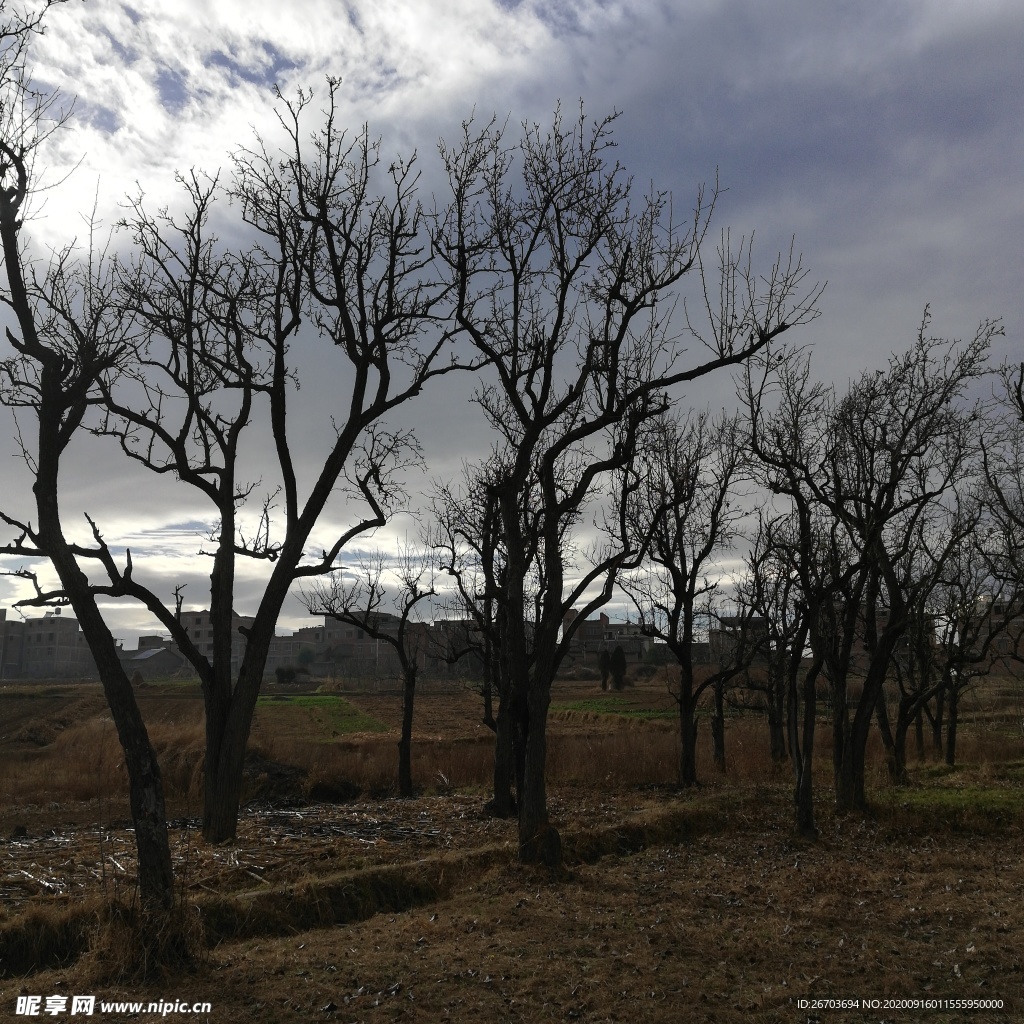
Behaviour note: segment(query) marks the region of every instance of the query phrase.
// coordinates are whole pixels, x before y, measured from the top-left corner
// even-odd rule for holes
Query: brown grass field
[[[245,811],[235,843],[212,848],[197,831],[203,723],[197,687],[177,682],[143,687],[138,694],[166,775],[182,910],[166,948],[188,948],[178,967],[153,969],[140,953],[134,909],[134,857],[117,742],[98,686],[41,684],[0,688],[0,1020],[28,1020],[15,1012],[18,996],[95,995],[98,1000],[210,1002],[211,1012],[197,1014],[94,1010],[97,1020],[348,1021],[978,1021],[1024,1021],[1024,744],[1017,682],[992,682],[965,707],[958,768],[914,760],[910,787],[889,786],[874,750],[870,815],[838,818],[831,812],[829,729],[822,721],[816,750],[819,842],[800,841],[792,833],[788,768],[769,763],[765,722],[752,713],[729,719],[726,774],[715,773],[702,724],[698,791],[682,792],[675,786],[676,726],[665,681],[648,680],[619,694],[604,694],[592,683],[557,683],[550,721],[550,804],[565,843],[566,867],[556,874],[516,863],[514,824],[485,817],[492,740],[480,721],[480,698],[470,692],[426,693],[419,698],[414,753],[415,801],[394,799],[399,696],[300,694],[271,687],[259,705],[251,743]],[[855,1008],[838,1009],[829,1000],[858,1001]]]

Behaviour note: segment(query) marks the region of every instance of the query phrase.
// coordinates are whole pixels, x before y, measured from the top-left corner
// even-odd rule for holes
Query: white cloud
[[[554,55],[551,31],[529,5],[512,10],[474,0],[426,4],[403,0],[374,4],[308,0],[282,5],[262,0],[211,4],[189,1],[168,4],[147,0],[128,7],[113,0],[56,8],[36,52],[37,81],[78,99],[73,131],[56,136],[45,155],[51,180],[76,167],[71,187],[49,198],[49,218],[34,229],[51,244],[65,241],[70,212],[80,212],[99,179],[101,219],[110,224],[122,196],[136,191],[136,181],[158,203],[175,200],[173,173],[195,167],[213,171],[225,165],[233,148],[250,140],[253,126],[273,138],[272,87],[276,82],[288,97],[300,86],[323,91],[325,75],[342,77],[339,117],[355,126],[368,119],[376,132],[390,124],[402,145],[432,145],[443,126],[455,126],[480,98],[537,74]],[[425,137],[417,126],[424,122],[435,125]]]
[[[343,77],[339,116],[354,128],[367,120],[387,152],[420,150],[428,194],[438,174],[432,148],[439,135],[452,136],[469,111],[543,120],[560,97],[571,106],[581,95],[593,116],[621,108],[618,154],[638,184],[672,188],[683,205],[718,166],[726,187],[719,223],[758,229],[762,255],[787,244],[793,230],[814,276],[830,279],[823,318],[813,328],[818,372],[853,373],[911,339],[925,301],[934,301],[937,330],[966,334],[983,315],[1005,315],[1011,337],[1024,330],[1024,306],[1018,282],[1022,225],[1019,43],[1024,10],[1011,0],[900,0],[837,6],[794,0],[767,5],[756,0],[501,0],[380,0],[173,2],[92,0],[56,7],[38,51],[38,80],[79,98],[79,118],[45,153],[46,181],[55,182],[82,161],[66,186],[47,194],[44,217],[31,225],[40,249],[81,233],[99,183],[100,219],[113,223],[121,197],[141,184],[151,208],[177,199],[174,171],[225,166],[232,148],[251,139],[251,125],[273,137],[272,80],[290,94],[299,84],[322,89],[325,73]],[[153,552],[146,569],[165,591],[187,578],[189,603],[202,605],[209,566],[194,554],[201,538],[189,528],[211,512],[170,480],[158,483],[129,471],[109,448],[92,448],[69,467],[64,492],[68,522],[83,530],[82,510],[97,512],[112,543]],[[422,479],[452,478],[481,433],[465,381],[441,381],[406,418],[421,435],[430,468]],[[297,403],[308,484],[337,389],[333,370],[310,338],[307,380]],[[24,474],[4,458],[5,501],[27,502]],[[239,610],[253,609],[261,575],[250,566],[240,582]],[[730,400],[730,384],[722,379],[694,389],[695,400]],[[13,582],[0,579],[0,601],[9,603]]]

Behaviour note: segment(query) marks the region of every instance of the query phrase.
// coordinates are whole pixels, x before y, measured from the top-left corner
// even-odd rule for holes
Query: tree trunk
[[[216,690],[216,695],[207,694],[207,708],[203,832],[204,839],[215,844],[232,840],[236,837],[244,777],[244,761],[258,687],[254,689],[244,667],[239,673],[232,696],[221,688]]]
[[[114,725],[124,753],[129,782],[129,800],[138,858],[138,879],[141,902],[152,909],[168,909],[173,905],[174,881],[167,829],[165,801],[160,768],[129,679],[117,655],[116,643],[99,610],[85,574],[81,570],[63,535],[57,503],[57,468],[55,454],[41,449],[35,490],[40,523],[40,549],[47,553],[68,596],[96,664]]]
[[[874,711],[885,753],[887,770],[890,780],[897,784],[901,784],[905,774],[905,730],[904,734],[904,749],[899,751],[890,723],[884,687],[879,687],[875,701]]]
[[[833,736],[833,772],[835,795],[835,807],[837,815],[847,813],[854,807],[854,777],[852,751],[852,737],[847,702],[847,694],[845,680],[839,682],[834,679],[831,686],[833,710],[832,732]]]
[[[529,724],[526,747],[524,786],[519,798],[519,830],[520,860],[524,863],[538,863],[552,867],[560,865],[562,857],[561,840],[558,832],[548,821],[546,798],[546,721],[550,698],[550,683],[535,678],[532,682],[528,700]]]
[[[496,721],[493,781],[493,796],[486,809],[495,817],[506,819],[516,813],[516,807],[512,792],[514,769],[514,723],[512,714],[507,701],[503,700],[500,703]]]
[[[497,732],[497,723],[493,713],[493,703],[494,681],[497,669],[492,644],[489,638],[485,638],[484,646],[482,654],[483,686],[482,690],[484,707],[483,714],[483,723],[492,731]]]
[[[692,680],[684,668],[680,674],[679,712],[680,746],[679,780],[682,788],[691,788],[697,786],[696,765],[696,742],[697,724],[695,716],[696,703],[692,695]]]
[[[894,743],[891,759],[888,764],[890,780],[897,786],[905,786],[909,780],[906,767],[906,740],[909,729],[910,719],[904,721],[902,715],[898,718],[896,729],[893,738]]]
[[[854,718],[850,735],[847,775],[851,797],[850,810],[863,812],[867,810],[865,779],[866,748],[873,716],[870,711],[859,709]]]
[[[513,763],[517,812],[521,812],[521,808],[526,786],[526,776],[527,744],[530,726],[528,709],[525,696],[521,696],[511,701],[512,719],[512,737]]]
[[[227,736],[220,737],[221,742],[209,742],[209,734],[205,760],[203,838],[213,845],[235,839],[241,802],[241,794],[244,760],[244,742],[237,769],[234,758],[229,754],[232,748]]]
[[[922,708],[919,708],[914,718],[915,734],[915,744],[916,756],[918,761],[923,761],[925,757],[925,746],[923,726],[924,713]]]
[[[813,754],[816,719],[816,683],[819,667],[813,664],[805,676],[802,688],[803,692],[802,743],[790,743],[798,753],[798,759],[794,760],[795,778],[794,796],[796,829],[801,836],[810,839],[818,839],[818,832],[815,821],[813,797]],[[795,707],[792,717],[795,739],[796,711]],[[793,690],[795,696],[795,684]]]
[[[117,670],[108,664],[101,667],[101,678],[106,698],[123,748],[129,779],[130,807],[138,858],[138,876],[140,897],[143,905],[151,908],[168,909],[173,905],[174,882],[166,820],[166,810],[160,769],[126,674],[119,664]]]
[[[889,724],[884,694],[885,677],[900,633],[887,631],[873,651],[849,734],[849,741],[845,746],[843,754],[842,803],[844,810],[866,811],[867,807],[865,784],[865,767],[866,751],[872,720],[877,718],[892,771],[896,771],[895,746]],[[837,811],[841,806],[840,795],[837,790]]]
[[[946,690],[942,688],[936,696],[936,708],[934,716],[931,720],[932,744],[935,755],[942,756],[944,750],[943,741],[943,733]]]
[[[403,694],[403,712],[401,734],[398,746],[399,752],[399,795],[404,798],[414,797],[411,766],[411,744],[416,678],[416,665],[414,663],[405,667]]]
[[[726,771],[725,737],[724,722],[724,683],[719,682],[714,687],[714,709],[712,717],[712,735],[713,757],[716,768],[721,774]]]
[[[780,764],[787,760],[788,756],[786,735],[785,678],[780,671],[773,678],[766,702],[769,729],[770,755],[774,764]]]
[[[954,686],[950,688],[949,694],[946,736],[945,763],[951,767],[955,765],[958,721],[959,690]]]

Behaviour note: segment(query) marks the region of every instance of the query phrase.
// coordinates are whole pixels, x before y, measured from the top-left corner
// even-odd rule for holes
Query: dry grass
[[[74,963],[76,976],[93,985],[110,985],[144,982],[161,978],[197,963],[205,954],[202,928],[195,907],[181,902],[169,913],[147,913],[133,903],[94,897],[74,904],[39,906],[0,926],[0,968],[5,976],[16,977]]]
[[[697,828],[658,831],[658,813],[648,810],[629,826],[608,826],[603,846],[558,878],[516,864],[510,854],[483,850],[472,860],[456,853],[348,875],[313,878],[278,891],[256,888],[241,902],[224,901],[218,920],[239,938],[225,939],[188,973],[151,982],[96,983],[92,960],[2,987],[0,1005],[16,991],[95,991],[103,997],[209,999],[217,1024],[311,1020],[588,1020],[766,1022],[915,1020],[991,1022],[1017,1019],[1023,1007],[1021,951],[1024,946],[1024,878],[1019,857],[1020,828],[992,836],[951,834],[879,820],[822,818],[822,841],[810,845],[794,839],[785,824],[786,795],[773,787],[741,787],[739,792],[703,795],[700,802],[668,800],[659,820],[699,818]],[[798,1013],[797,999],[812,998],[999,998],[1006,1004],[1004,1013]],[[229,917],[248,902],[251,911],[240,924]]]
[[[7,759],[0,780],[0,807],[48,806],[56,796],[90,806],[105,803],[112,814],[124,806],[125,772],[116,733],[98,693],[51,717],[25,719],[13,735],[18,756]],[[332,736],[329,723],[260,710],[249,746],[255,759],[294,766],[306,774],[305,791],[349,797],[361,793],[384,797],[397,792],[397,725],[401,701],[396,697],[350,697],[359,710],[385,725],[387,732]],[[558,711],[557,699],[549,726],[548,776],[553,785],[646,786],[673,784],[679,753],[677,726],[672,718],[650,720],[582,711]],[[479,698],[466,694],[420,699],[413,753],[413,780],[425,793],[490,786],[494,736],[479,723]],[[201,791],[203,731],[200,702],[194,699],[150,715],[149,731],[161,763],[169,803],[180,810],[196,806]],[[770,765],[767,755],[767,731],[760,717],[748,716],[729,720],[726,781],[737,783],[786,777],[789,768]],[[1024,737],[999,717],[969,713],[964,716],[958,754],[962,763],[997,765],[1021,756]],[[614,695],[622,704],[672,714],[672,704],[664,680],[656,679]],[[815,754],[819,789],[824,793],[831,785],[831,735],[824,720],[818,731]],[[720,779],[710,757],[708,727],[704,720],[699,723],[698,778],[709,784]],[[872,738],[870,787],[882,793],[891,788],[882,766],[881,749],[876,736]],[[279,796],[254,772],[248,796]],[[601,694],[590,684],[570,692],[581,695]],[[910,752],[911,771],[920,765]]]
[[[127,783],[122,752],[114,726],[101,695],[97,693],[68,704],[65,690],[64,709],[39,717],[27,718],[0,746],[4,770],[0,778],[0,808],[51,804],[54,800],[84,802],[114,800],[119,806]],[[200,707],[189,701],[188,712],[180,720],[168,721],[158,717],[147,726],[163,772],[167,791],[170,797],[186,797],[197,792],[197,768],[201,761],[204,740]]]
[[[283,762],[301,769],[294,797],[315,788],[370,794],[373,801],[247,815],[233,847],[206,847],[193,832],[174,833],[188,910],[163,932],[131,912],[131,834],[109,828],[92,839],[58,824],[58,836],[7,843],[7,861],[38,880],[6,878],[23,912],[0,925],[0,960],[13,975],[52,965],[29,979],[0,981],[0,1007],[20,992],[93,991],[105,997],[209,999],[217,1022],[309,1020],[628,1020],[805,1021],[798,998],[968,997],[1005,999],[1007,1014],[971,1013],[971,1022],[1011,1020],[1023,1011],[1024,875],[1020,855],[1024,809],[1024,742],[999,716],[965,714],[957,770],[911,756],[912,786],[890,786],[878,745],[870,748],[872,815],[836,819],[831,812],[830,735],[823,722],[816,748],[819,843],[808,844],[792,836],[789,767],[769,764],[765,723],[753,716],[728,720],[726,775],[711,765],[707,724],[699,730],[699,791],[681,794],[673,788],[678,745],[674,721],[576,711],[553,714],[548,741],[552,816],[563,832],[569,869],[556,878],[515,864],[515,826],[480,815],[491,773],[492,738],[476,721],[478,700],[466,695],[424,700],[412,767],[424,795],[413,801],[383,800],[395,790],[397,699],[353,697],[360,709],[384,722],[390,732],[329,738],[312,727],[262,728],[254,734],[255,762]],[[7,772],[0,795],[27,802],[13,778],[31,782],[39,801],[61,799],[48,821],[66,821],[71,798],[83,800],[81,814],[109,818],[121,764],[111,730],[97,715],[61,725],[51,716],[36,720],[43,747],[24,739],[32,719],[17,722],[18,737],[0,745]],[[174,798],[195,801],[201,770],[201,720],[181,707],[148,718]],[[665,710],[665,690],[655,683],[623,692],[630,705]],[[890,1020],[959,1021],[962,1013],[892,1014]],[[817,1020],[882,1020],[884,1015],[826,1011]],[[198,959],[199,923],[212,951]],[[171,973],[153,974],[159,960],[178,964]]]

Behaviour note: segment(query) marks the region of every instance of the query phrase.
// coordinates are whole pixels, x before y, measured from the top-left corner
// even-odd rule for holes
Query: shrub
[[[609,668],[612,678],[613,685],[616,690],[620,690],[624,687],[626,679],[627,664],[625,654],[621,646],[616,645],[609,658]]]

